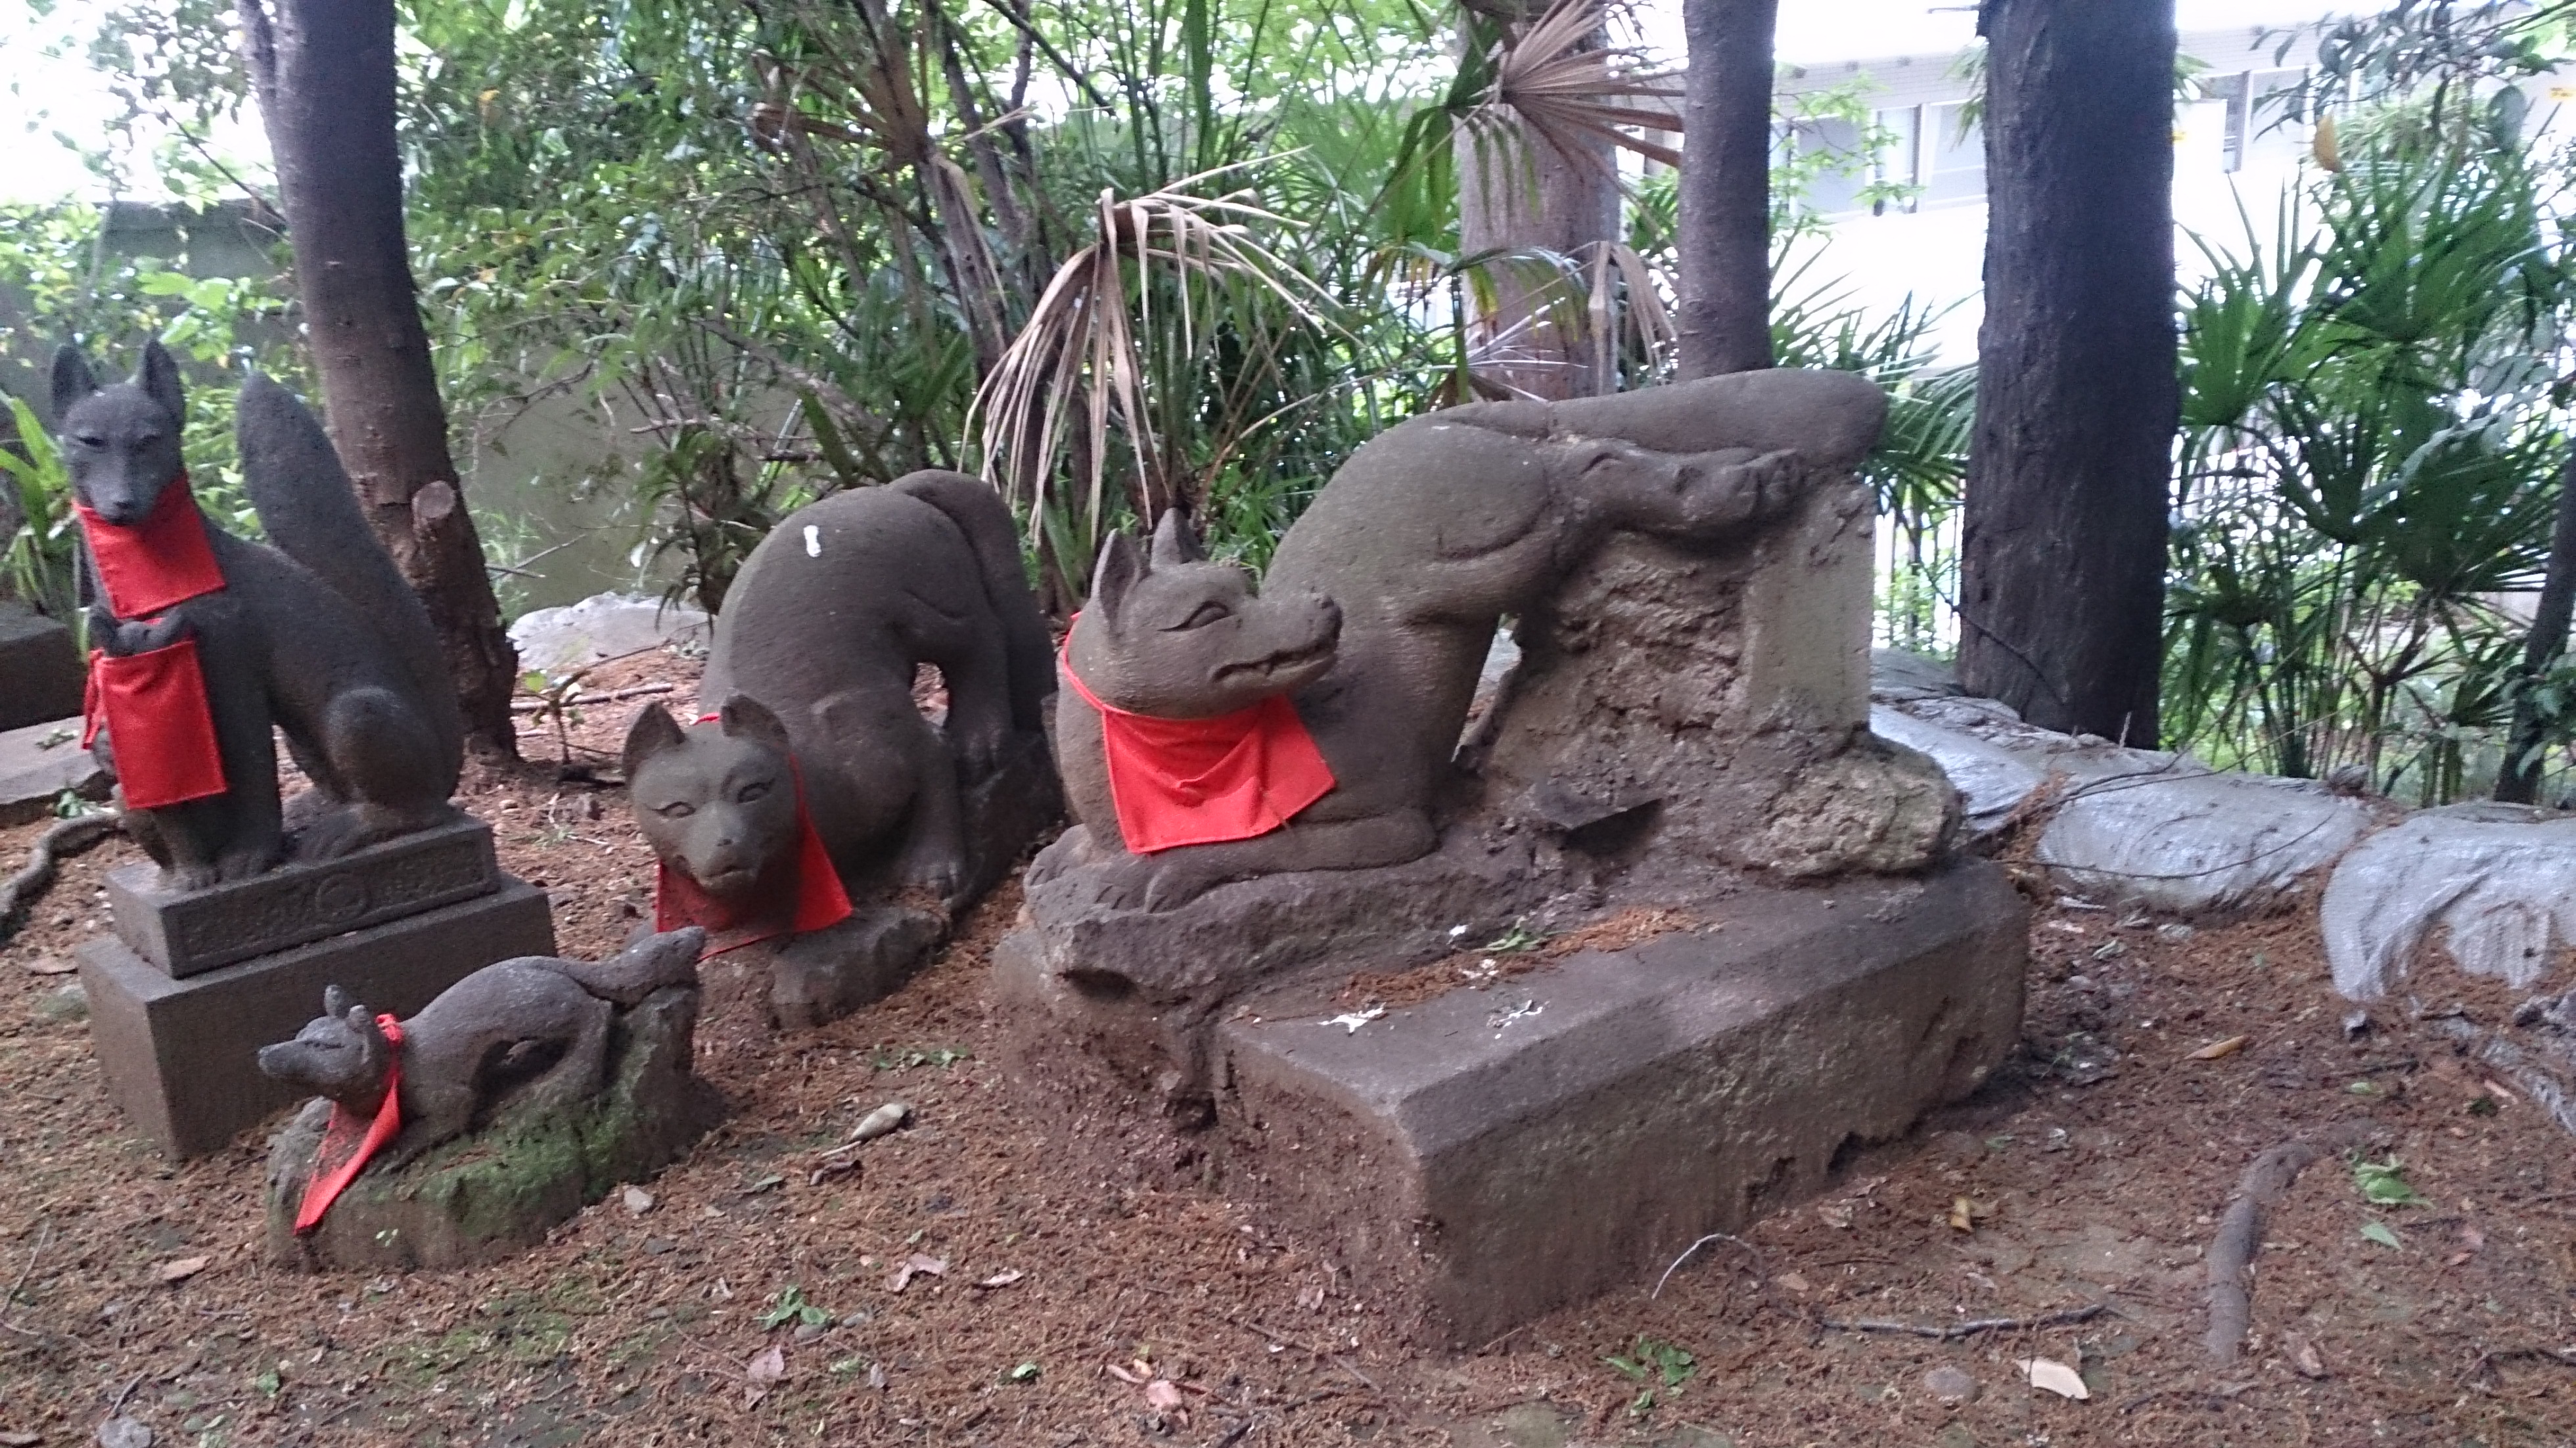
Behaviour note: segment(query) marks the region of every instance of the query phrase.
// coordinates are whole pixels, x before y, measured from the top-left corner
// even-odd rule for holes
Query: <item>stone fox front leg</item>
[[[117,621],[93,609],[92,635],[111,656],[130,656],[194,639],[227,790],[225,794],[134,814],[136,837],[177,888],[191,890],[262,874],[284,855],[271,716],[252,661],[257,650],[246,646],[244,621],[223,603],[193,599],[152,620]],[[115,740],[103,730],[92,747],[102,766],[114,773]]]
[[[1577,508],[1610,525],[1663,536],[1708,539],[1779,513],[1805,493],[1809,471],[1799,454],[1786,450],[1757,454],[1742,448],[1687,454],[1660,453],[1613,440],[1575,439],[1546,444],[1548,468],[1557,491]]]
[[[1124,856],[1105,867],[1100,892],[1105,905],[1159,912],[1173,909],[1223,883],[1291,871],[1374,868],[1406,863],[1428,853],[1437,843],[1437,832],[1426,814],[1416,809],[1403,808],[1357,820],[1302,823],[1293,820],[1277,831],[1250,840],[1175,848],[1147,856]]]

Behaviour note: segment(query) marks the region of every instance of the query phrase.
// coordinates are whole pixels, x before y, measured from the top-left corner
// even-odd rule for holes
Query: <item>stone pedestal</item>
[[[75,717],[0,732],[0,826],[30,823],[53,815],[60,797],[67,792],[95,802],[109,799],[114,784],[86,750],[79,747],[81,720]]]
[[[0,600],[0,730],[11,730],[48,721],[78,718],[84,706],[85,665],[69,627],[16,600]]]
[[[261,1075],[254,1060],[257,1047],[289,1038],[319,1012],[325,985],[341,984],[374,1010],[407,1015],[419,1010],[444,989],[482,965],[517,956],[555,953],[547,896],[540,890],[497,873],[492,887],[475,897],[180,978],[113,937],[90,940],[76,950],[90,1007],[93,1047],[113,1098],[138,1130],[173,1160],[219,1151],[239,1132],[299,1098],[293,1089]],[[116,900],[120,936],[127,932],[126,901]],[[292,867],[279,875],[345,867],[346,860],[327,867]]]
[[[699,990],[671,986],[618,1013],[611,1032],[605,1085],[598,1095],[566,1112],[500,1109],[483,1128],[439,1146],[398,1172],[363,1172],[331,1207],[313,1233],[299,1239],[292,1228],[331,1108],[315,1100],[271,1140],[266,1240],[272,1261],[311,1270],[374,1271],[456,1267],[502,1260],[543,1242],[546,1233],[621,1183],[644,1180],[681,1155],[722,1116],[722,1097],[691,1073]]]
[[[1849,1148],[1901,1136],[1929,1109],[1971,1091],[2014,1045],[2022,1001],[2027,911],[1995,865],[1969,861],[1924,879],[1869,879],[1803,890],[1747,889],[1706,902],[1697,925],[1619,949],[1578,952],[1529,974],[1446,993],[1369,1018],[1333,998],[1348,969],[1240,996],[1211,1030],[1214,1131],[1198,1133],[1201,1174],[1361,1280],[1390,1287],[1427,1337],[1471,1346],[1549,1310],[1618,1286],[1648,1282],[1701,1234],[1730,1230],[1820,1190]],[[1128,1115],[1098,1135],[1176,1145],[1154,1126],[1158,1102],[1073,1028],[1102,1008],[1048,974],[1026,941],[997,955],[997,988],[1015,1011],[1053,1015],[1057,1049],[1021,1060],[1051,1090]]]
[[[145,861],[111,869],[107,882],[115,932],[131,951],[173,977],[184,977],[490,893],[502,883],[489,826],[461,815],[449,823],[376,844],[336,860],[285,865],[255,877],[186,893],[163,888],[160,869]]]

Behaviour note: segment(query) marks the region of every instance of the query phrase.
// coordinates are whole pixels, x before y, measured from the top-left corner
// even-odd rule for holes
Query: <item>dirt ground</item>
[[[2543,1111],[2463,1060],[2437,1027],[2448,1012],[2493,1026],[2514,1000],[2429,965],[2421,1015],[2386,1006],[2350,1035],[2310,926],[2293,917],[2190,932],[2051,901],[2036,918],[2023,1048],[1980,1095],[1856,1163],[1834,1192],[1691,1256],[1656,1296],[1645,1281],[1458,1355],[1404,1343],[1372,1289],[1294,1241],[1267,1240],[1222,1199],[1086,1178],[1050,1145],[1050,1106],[1007,1089],[980,977],[1017,903],[1006,888],[907,990],[828,1029],[776,1039],[740,1010],[701,1028],[701,1069],[733,1103],[733,1117],[632,1202],[611,1196],[522,1260],[489,1269],[395,1277],[283,1275],[259,1261],[263,1140],[171,1168],[125,1131],[101,1090],[73,977],[41,971],[104,926],[101,873],[131,850],[119,840],[73,863],[0,964],[0,1444],[82,1444],[122,1417],[164,1444],[886,1443],[1020,1445],[1454,1444],[1466,1448],[2081,1444],[2576,1445],[2576,1152]],[[508,868],[551,889],[562,945],[580,955],[611,949],[645,906],[649,862],[614,787],[560,777],[553,721],[530,720],[529,768],[473,779],[465,804],[495,825]],[[2265,1231],[2247,1353],[2233,1369],[2208,1365],[2205,1248],[2247,1162],[2291,1137],[2365,1118],[2420,1204],[2371,1204],[2349,1161],[2329,1155],[2298,1178]],[[865,1147],[861,1172],[814,1182],[811,1158],[885,1101],[910,1102],[918,1124]],[[635,698],[586,708],[566,729],[575,762],[607,776]],[[1849,1324],[2028,1320],[2098,1308],[2089,1319],[1940,1340]],[[693,686],[688,664],[654,655],[604,669],[593,687]],[[2079,1402],[2026,1384],[2029,1358],[2076,1369],[2091,1396]],[[1976,1396],[1947,1405],[1925,1378],[1936,1367],[1964,1371]],[[895,1289],[896,1269],[916,1257],[943,1264]],[[36,831],[0,832],[14,859]]]

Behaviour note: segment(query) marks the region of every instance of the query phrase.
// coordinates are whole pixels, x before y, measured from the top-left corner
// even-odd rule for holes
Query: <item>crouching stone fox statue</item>
[[[101,386],[77,349],[59,351],[51,378],[59,441],[83,526],[82,592],[97,647],[89,744],[119,781],[130,826],[173,884],[186,890],[260,874],[287,854],[322,859],[449,819],[462,757],[458,703],[426,613],[368,527],[343,469],[315,417],[273,380],[254,376],[241,391],[237,421],[241,468],[270,545],[237,539],[198,510],[180,448],[186,401],[174,362],[155,340],[133,380]],[[282,808],[274,760],[273,726],[313,787]]]
[[[917,472],[887,485],[840,492],[789,515],[752,553],[727,596],[701,687],[699,722],[687,727],[656,704],[639,712],[626,741],[625,764],[637,821],[660,860],[657,924],[704,924],[717,954],[754,947],[774,968],[768,1013],[779,1024],[814,1024],[890,991],[960,912],[993,886],[1059,806],[1043,730],[1053,675],[1047,636],[1021,569],[1014,524],[991,485],[960,473]],[[936,668],[948,694],[945,719],[934,725],[914,698],[916,674],[925,663]]]

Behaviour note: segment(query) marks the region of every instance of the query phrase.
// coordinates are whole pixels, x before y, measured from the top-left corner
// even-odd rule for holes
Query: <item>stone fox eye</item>
[[[674,802],[669,804],[655,807],[655,812],[663,818],[672,819],[687,818],[695,812],[695,807],[687,802]]]
[[[82,446],[88,448],[103,448],[106,444],[106,440],[103,435],[92,432],[78,434],[74,440]]]
[[[737,802],[745,804],[755,802],[765,797],[773,789],[773,782],[764,780],[752,783],[744,787],[737,795]]]
[[[1201,628],[1230,617],[1230,611],[1222,604],[1212,600],[1201,603],[1179,626],[1182,630]]]

